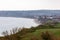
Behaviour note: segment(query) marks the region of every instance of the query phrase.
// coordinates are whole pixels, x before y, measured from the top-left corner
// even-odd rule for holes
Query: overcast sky
[[[60,0],[0,0],[0,10],[32,10],[45,9],[60,9]]]

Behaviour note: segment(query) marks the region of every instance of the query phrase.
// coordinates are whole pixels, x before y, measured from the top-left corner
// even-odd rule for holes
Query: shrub
[[[41,37],[43,40],[56,40],[55,36],[47,31],[46,32],[42,32]]]

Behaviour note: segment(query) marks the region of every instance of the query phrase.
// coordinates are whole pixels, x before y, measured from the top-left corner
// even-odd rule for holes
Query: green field
[[[55,36],[60,37],[60,29],[41,29],[37,30],[35,32],[26,34],[25,36],[24,34],[24,38],[21,40],[30,40],[31,37],[36,36],[38,38],[40,38],[42,32],[49,31],[49,32],[54,34]]]

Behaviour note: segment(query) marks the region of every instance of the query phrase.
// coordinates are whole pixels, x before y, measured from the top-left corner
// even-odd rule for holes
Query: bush
[[[56,40],[55,36],[47,31],[46,32],[42,32],[41,37],[43,40]]]
[[[3,40],[7,39],[5,40],[20,40],[21,38],[19,34],[18,36],[17,32],[20,32],[18,30],[20,29],[15,28],[11,30],[10,29],[10,33],[7,31],[1,33],[3,34],[5,39]]]

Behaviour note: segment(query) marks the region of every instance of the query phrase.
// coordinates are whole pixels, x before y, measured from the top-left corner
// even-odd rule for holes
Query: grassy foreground
[[[54,34],[56,37],[60,37],[60,29],[40,29],[38,30],[34,31],[36,32],[30,33],[29,33],[23,36],[24,38],[21,39],[24,40],[30,40],[31,37],[36,37],[40,40],[41,33],[46,31],[50,31],[49,32]]]
[[[17,29],[14,30],[12,30],[12,32],[14,34],[8,35],[8,32],[6,31],[6,32],[4,32],[4,37],[0,37],[0,40],[46,40],[46,39],[42,38],[42,34],[43,34],[43,37],[47,37],[48,38],[49,37],[49,38],[52,38],[48,40],[60,40],[60,27],[59,28],[56,28],[58,25],[55,26],[55,25],[40,25],[36,27],[32,27],[32,28],[24,28],[20,30],[18,32],[16,32],[17,31]],[[47,32],[47,34],[43,34],[43,31],[45,33]],[[47,36],[48,35],[48,37]],[[60,26],[60,25],[59,25]],[[48,34],[49,34],[49,35]],[[50,35],[50,36],[49,36]]]

